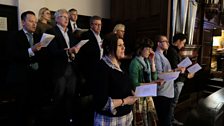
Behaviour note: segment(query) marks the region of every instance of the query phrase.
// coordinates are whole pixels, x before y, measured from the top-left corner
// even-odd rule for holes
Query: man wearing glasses
[[[157,97],[155,97],[153,98],[159,121],[159,125],[164,126],[172,126],[171,121],[170,115],[171,103],[174,96],[174,81],[172,80],[168,80],[170,81],[166,81],[160,86],[158,86],[158,88]],[[159,73],[172,71],[172,69],[170,63],[166,57],[163,55],[164,51],[168,50],[169,44],[169,42],[166,36],[162,35],[160,35],[156,37],[155,42],[156,49],[155,52],[155,59],[156,71]]]
[[[73,121],[72,114],[73,102],[76,88],[77,84],[76,70],[75,67],[75,56],[78,52],[80,48],[75,46],[77,42],[73,36],[71,31],[68,30],[67,25],[68,27],[69,18],[67,10],[63,9],[60,9],[55,12],[55,16],[56,26],[46,32],[48,33],[56,36],[54,38],[48,46],[47,49],[49,53],[50,60],[49,69],[50,69],[52,73],[51,74],[52,81],[54,88],[54,93],[53,100],[54,110],[55,114],[52,116],[56,117],[54,118],[54,122],[58,125],[68,125]]]

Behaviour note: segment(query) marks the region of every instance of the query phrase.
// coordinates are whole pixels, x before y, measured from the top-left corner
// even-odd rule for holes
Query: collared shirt
[[[59,28],[66,42],[68,48],[70,48],[70,42],[69,37],[67,31],[68,33],[68,29],[67,28],[65,32],[64,29],[61,25],[58,25],[57,23],[57,25]]]
[[[112,63],[111,59],[107,56],[105,56],[102,58],[107,65],[113,69],[115,69],[121,72],[122,72],[122,70]]]
[[[64,29],[60,24],[59,26],[57,23],[57,25],[59,28],[66,42],[67,48],[70,48],[70,41],[67,31],[68,33],[68,29],[67,28],[65,32]],[[69,59],[68,57],[68,62],[73,62]],[[68,53],[67,56],[69,57]]]
[[[35,53],[33,52],[31,47],[29,48],[28,49],[29,57],[35,56]],[[23,28],[23,30],[29,42],[29,38],[28,34],[29,34],[31,33],[27,33],[29,32]],[[33,34],[32,32],[31,34]]]
[[[76,22],[75,22],[71,20],[70,19],[70,24],[72,28],[72,32],[73,32],[77,29],[75,28],[78,28]],[[75,23],[75,27],[74,25]]]
[[[157,73],[168,72],[172,70],[171,67],[170,63],[166,57],[165,57],[163,53],[162,53],[158,50],[156,50],[155,53],[155,58],[156,70],[159,72]],[[165,81],[165,83],[160,86],[158,86],[158,90],[157,95],[160,96],[164,96],[169,98],[173,98],[174,96],[174,81],[172,80],[168,80],[170,81]]]
[[[103,54],[102,41],[101,36],[100,38],[100,34],[95,33],[92,29],[91,30],[96,38],[100,49],[100,58],[102,58]]]

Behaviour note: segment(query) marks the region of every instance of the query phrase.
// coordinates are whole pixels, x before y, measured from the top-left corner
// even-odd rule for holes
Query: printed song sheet
[[[42,37],[40,42],[42,43],[42,47],[47,47],[52,40],[55,36],[50,34],[43,33]]]
[[[142,97],[153,96],[157,96],[157,84],[147,84],[145,85],[144,85],[136,87],[135,94],[136,97]]]
[[[191,65],[192,63],[190,59],[188,58],[190,57],[186,57],[185,59],[180,62],[177,66],[180,67],[187,67]]]
[[[89,39],[85,40],[81,40],[77,45],[76,43],[76,46],[81,48],[81,47],[89,41]]]
[[[158,77],[161,79],[165,80],[166,81],[176,80],[179,76],[180,72],[179,71],[177,72],[167,72],[159,73]]]
[[[200,65],[197,63],[193,65],[187,69],[189,73],[195,73],[199,71],[201,69],[202,69]]]

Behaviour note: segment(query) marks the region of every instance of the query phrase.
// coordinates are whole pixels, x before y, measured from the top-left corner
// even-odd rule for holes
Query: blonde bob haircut
[[[115,33],[119,30],[121,30],[125,29],[125,25],[123,24],[118,24],[114,27],[113,32],[113,33],[117,34]]]
[[[38,15],[38,20],[40,20],[40,22],[43,18],[43,16],[44,12],[49,11],[51,11],[46,7],[44,7],[40,9]]]

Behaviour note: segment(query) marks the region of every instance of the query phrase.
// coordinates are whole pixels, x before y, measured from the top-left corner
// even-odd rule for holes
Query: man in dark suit
[[[74,107],[72,103],[73,102],[76,88],[76,82],[77,78],[75,70],[76,70],[75,65],[75,56],[77,52],[78,54],[79,49],[80,48],[75,46],[77,42],[72,35],[72,32],[68,30],[67,26],[69,21],[68,12],[64,9],[60,9],[55,12],[55,16],[56,26],[53,28],[47,31],[47,33],[54,35],[56,36],[48,46],[47,49],[49,53],[50,59],[50,65],[49,67],[52,72],[52,80],[54,87],[54,96],[53,101],[55,109],[55,114],[53,115],[57,118],[55,120],[54,118],[55,125],[61,125],[65,126],[70,124],[72,120],[72,107]]]
[[[68,28],[71,32],[72,31],[73,34],[76,39],[80,39],[82,32],[83,34],[83,29],[80,28],[80,24],[79,26],[77,21],[78,19],[78,11],[75,9],[73,8],[68,11],[69,13],[69,19]]]
[[[75,32],[75,30],[79,29],[77,23],[78,15],[78,11],[75,9],[73,8],[68,11],[69,13],[69,18],[68,29],[73,32]]]
[[[80,115],[81,119],[83,123],[87,122],[90,124],[85,124],[87,125],[92,125],[93,119],[93,114],[92,97],[92,93],[91,88],[92,90],[92,84],[93,70],[96,64],[101,58],[103,53],[102,44],[102,40],[100,35],[102,23],[101,21],[101,17],[97,16],[93,16],[90,20],[90,29],[86,32],[83,33],[81,38],[84,40],[84,39],[88,39],[89,41],[82,47],[77,55],[78,66],[81,77],[81,79],[79,83],[79,93],[81,101],[80,102],[80,109],[82,112]],[[86,125],[84,124],[82,124],[82,125]]]
[[[9,37],[9,41],[7,50],[9,61],[9,69],[7,79],[7,83],[15,97],[17,110],[16,113],[16,121],[12,121],[18,124],[15,125],[21,125],[25,126],[32,120],[27,120],[27,118],[31,116],[34,112],[34,105],[37,103],[36,98],[37,94],[36,85],[37,87],[39,81],[38,66],[38,62],[40,59],[40,49],[42,48],[41,44],[35,34],[33,34],[36,28],[36,24],[37,20],[33,11],[26,11],[21,14],[21,20],[23,28],[19,31],[12,33]]]

